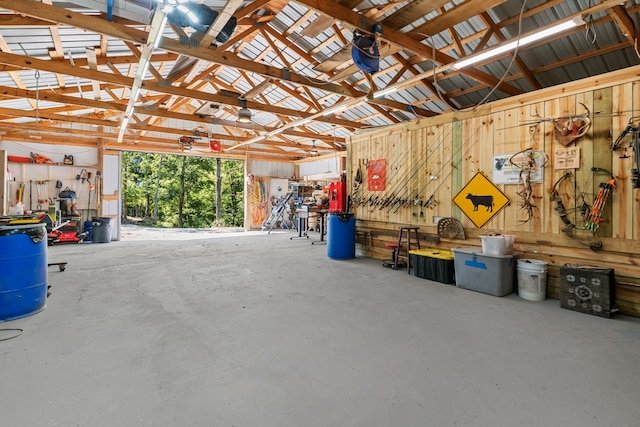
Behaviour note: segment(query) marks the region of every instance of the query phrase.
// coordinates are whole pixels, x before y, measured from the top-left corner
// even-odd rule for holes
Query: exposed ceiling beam
[[[354,12],[329,0],[296,0],[296,2],[323,13],[329,14],[347,25],[360,29],[361,31],[370,32],[372,28],[373,22],[359,13]],[[431,48],[406,34],[404,34],[392,29],[386,29],[381,38],[392,44],[409,51],[426,59],[433,60],[440,64],[446,65],[451,64],[457,60],[435,49],[435,55]],[[492,85],[499,85],[499,89],[510,95],[516,95],[524,92],[520,89],[504,83],[500,83],[498,78],[470,67],[468,67],[464,70],[464,74],[478,81]]]
[[[113,22],[104,21],[103,19],[44,4],[33,0],[0,0],[0,7],[52,22],[60,22],[68,25],[144,45],[147,41],[148,32]],[[270,77],[291,81],[293,83],[343,95],[355,96],[347,88],[310,77],[296,74],[289,71],[251,61],[232,54],[228,52],[220,52],[214,49],[187,46],[174,39],[163,38],[160,43],[159,48],[201,59],[264,75]]]
[[[617,5],[607,10],[608,15],[610,16],[617,25],[623,35],[636,50],[637,53],[639,48],[639,43],[638,39],[639,33],[633,21],[624,7]]]
[[[65,74],[130,87],[133,83],[133,78],[125,76],[120,76],[109,73],[71,66],[66,64],[32,58],[0,52],[0,63],[7,64],[29,69],[36,69]],[[211,102],[229,105],[237,105],[237,98],[227,95],[213,94],[172,86],[168,86],[147,80],[142,83],[142,89],[157,92],[198,99]],[[304,118],[311,114],[292,109],[267,105],[248,100],[247,108],[296,117]],[[355,128],[366,126],[359,123],[339,119],[339,125]],[[337,119],[327,120],[319,117],[317,120],[335,124]]]

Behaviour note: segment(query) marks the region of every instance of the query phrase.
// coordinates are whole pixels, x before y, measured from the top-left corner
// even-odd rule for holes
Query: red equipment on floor
[[[347,212],[347,190],[346,181],[342,180],[338,182],[331,182],[329,186],[329,213],[336,213]]]
[[[48,239],[48,245],[51,245],[59,243],[82,243],[85,237],[85,233],[79,233],[79,229],[77,221],[67,221],[62,224],[58,226],[53,228],[47,235]]]

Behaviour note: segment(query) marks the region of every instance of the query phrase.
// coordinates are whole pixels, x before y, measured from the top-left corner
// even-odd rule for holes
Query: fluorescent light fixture
[[[502,54],[518,47],[521,47],[551,36],[575,27],[586,24],[579,15],[571,19],[522,37],[518,40],[513,41],[487,50],[481,53],[455,62],[452,66],[453,69],[457,70]]]
[[[131,89],[131,90],[130,98],[133,98],[137,100],[138,97],[140,92],[140,86],[134,84]]]
[[[386,95],[397,91],[399,87],[395,86],[391,86],[391,87],[378,91],[373,94],[373,97],[376,98],[382,97]]]
[[[117,142],[122,142],[130,118],[133,113],[134,107],[140,92],[144,77],[146,74],[150,65],[150,59],[154,49],[158,44],[167,21],[166,11],[164,9],[156,9],[151,21],[151,26],[147,40],[147,44],[142,47],[142,51],[140,55],[138,66],[136,70],[134,80],[131,89],[131,94],[125,112],[125,116],[120,126]],[[167,0],[166,4],[171,4],[171,0]]]
[[[330,108],[324,112],[323,111],[323,116],[327,116],[345,110],[348,106],[348,104],[342,104],[344,105],[335,106]]]
[[[284,128],[280,128],[270,132],[268,135],[271,136],[279,134],[283,132],[284,132],[285,129]]]
[[[155,37],[155,39],[153,43],[153,49],[159,48],[158,47],[162,38],[162,34],[161,34],[166,24],[167,20],[167,15],[165,14],[162,19],[160,26],[160,29]]]
[[[246,145],[261,141],[266,139],[267,136],[265,135],[261,135],[263,136],[259,136],[244,142],[243,145],[247,144]]]
[[[140,58],[137,69],[136,70],[135,77],[138,79],[143,80],[148,70],[150,64],[150,60],[149,59],[150,53],[145,52],[143,47],[143,52]]]

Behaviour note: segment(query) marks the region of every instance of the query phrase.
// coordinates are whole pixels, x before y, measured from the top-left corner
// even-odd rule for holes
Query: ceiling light
[[[348,104],[342,104],[344,105],[340,105],[332,107],[328,109],[323,112],[323,116],[327,116],[345,110],[348,106]]]
[[[237,122],[242,123],[251,123],[251,119],[252,115],[251,111],[247,108],[246,107],[246,99],[242,98],[238,98],[238,106],[241,107],[238,111],[238,115]]]
[[[378,98],[397,91],[399,87],[395,86],[391,86],[391,87],[375,92],[373,95],[374,98]]]
[[[250,123],[251,121],[252,114],[250,110],[244,107],[239,109],[238,114],[237,122],[242,123]]]
[[[315,140],[312,140],[312,146],[309,151],[310,154],[314,156],[318,154],[318,151],[315,144]]]
[[[158,44],[166,22],[166,12],[162,9],[156,9],[152,18],[147,43],[142,48],[139,60],[131,90],[131,94],[125,110],[125,117],[120,125],[117,142],[122,142],[130,118],[133,113],[135,104],[140,93],[140,89],[143,83],[144,77],[150,66],[150,59],[154,49]]]
[[[581,16],[577,16],[571,19],[541,30],[537,31],[505,44],[487,50],[481,53],[455,62],[452,66],[453,69],[458,70],[468,66],[494,57],[500,55],[517,47],[521,47],[551,36],[575,27],[580,26],[585,24]]]
[[[266,139],[266,135],[262,135],[262,136],[255,137],[247,141],[244,142],[247,144],[249,144],[261,141]]]

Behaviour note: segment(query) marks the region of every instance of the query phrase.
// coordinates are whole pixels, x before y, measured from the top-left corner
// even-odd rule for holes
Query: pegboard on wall
[[[7,166],[10,175],[7,184],[6,212],[10,213],[20,197],[26,211],[47,211],[49,207],[49,199],[57,206],[61,205],[58,200],[60,191],[68,188],[76,193],[76,209],[83,217],[88,218],[94,215],[98,201],[95,189],[98,159],[96,149],[84,147],[63,146],[29,143],[19,143],[7,141],[0,141],[0,148],[6,151],[8,158]]]
[[[8,161],[10,175],[7,205],[9,213],[11,207],[16,205],[20,196],[25,210],[32,211],[46,211],[50,201],[57,202],[61,190],[68,189],[75,192],[78,212],[89,211],[96,209],[95,182],[97,169],[93,167],[24,163]]]

